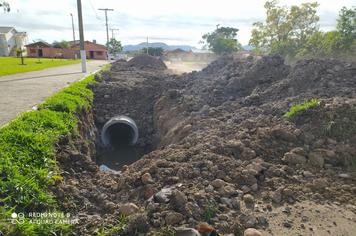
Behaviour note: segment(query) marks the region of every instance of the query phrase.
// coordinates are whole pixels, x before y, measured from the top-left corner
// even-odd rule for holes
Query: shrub
[[[320,100],[315,98],[308,100],[303,103],[299,104],[296,104],[292,106],[288,112],[284,114],[284,118],[285,117],[289,119],[290,119],[294,117],[303,113],[312,108],[320,105]]]

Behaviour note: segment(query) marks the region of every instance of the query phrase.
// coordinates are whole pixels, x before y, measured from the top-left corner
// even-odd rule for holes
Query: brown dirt
[[[168,69],[162,60],[155,57],[144,54],[145,55],[140,55],[133,58],[127,62],[127,64],[129,67],[133,67],[141,69],[146,69],[163,70]]]
[[[66,176],[56,192],[64,210],[69,210],[82,219],[74,230],[80,235],[92,235],[95,230],[105,225],[114,224],[120,214],[129,214],[127,226],[119,235],[168,235],[168,231],[176,227],[196,228],[199,223],[206,222],[213,226],[220,235],[240,235],[244,228],[257,228],[266,235],[352,235],[355,229],[356,193],[355,173],[349,168],[355,163],[356,149],[354,145],[356,134],[356,65],[330,60],[308,60],[299,62],[293,67],[286,65],[280,57],[271,57],[239,59],[232,56],[226,56],[212,63],[204,70],[178,76],[170,75],[164,71],[144,70],[130,67],[124,62],[115,63],[111,71],[99,78],[100,83],[94,86],[95,98],[93,110],[95,123],[99,129],[111,116],[119,114],[127,115],[135,119],[142,134],[138,145],[142,148],[143,158],[129,166],[125,166],[119,174],[99,172],[93,161],[95,157],[93,151],[82,152],[88,140],[95,141],[95,136],[84,136],[70,141],[57,156]],[[283,115],[291,105],[316,96],[321,100],[321,105],[288,121]],[[94,132],[93,121],[90,115],[84,123],[92,124],[81,130]]]

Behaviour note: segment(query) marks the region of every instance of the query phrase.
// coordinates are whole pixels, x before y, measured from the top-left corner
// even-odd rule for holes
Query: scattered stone
[[[243,199],[245,203],[249,205],[254,204],[254,198],[251,194],[247,194],[243,196]]]
[[[321,152],[317,151],[314,151],[308,154],[309,162],[312,166],[319,168],[322,168],[324,165],[324,158]]]
[[[127,204],[120,205],[119,208],[119,212],[124,215],[129,216],[127,215],[131,215],[137,212],[138,212],[139,208],[138,206],[133,203],[125,203]]]
[[[280,203],[282,200],[282,195],[280,190],[277,190],[270,195],[273,202],[276,203]]]
[[[170,198],[170,204],[174,210],[178,212],[183,213],[185,212],[185,206],[187,202],[187,198],[185,194],[182,192],[178,190],[174,190],[171,195]]]
[[[175,236],[201,236],[201,235],[196,229],[190,228],[185,228],[181,227],[179,228],[175,228]]]
[[[153,198],[154,198],[155,202],[162,203],[168,203],[170,200],[169,196],[170,197],[172,193],[172,188],[163,188],[162,190],[155,194]]]
[[[146,173],[142,175],[141,180],[143,184],[149,184],[154,182],[150,174],[151,173]]]
[[[254,228],[247,228],[244,232],[243,236],[262,236],[262,233],[256,229]]]
[[[175,212],[168,212],[165,218],[165,221],[167,225],[174,225],[178,224],[182,221],[184,220],[184,216],[182,214]]]
[[[305,164],[307,160],[305,156],[296,153],[290,152],[286,152],[288,153],[285,153],[283,158],[281,159],[286,162],[290,165],[295,165],[300,164],[298,165],[303,165]]]
[[[224,185],[225,187],[226,182],[220,179],[216,179],[212,181],[211,184],[213,187],[218,189],[223,187]]]

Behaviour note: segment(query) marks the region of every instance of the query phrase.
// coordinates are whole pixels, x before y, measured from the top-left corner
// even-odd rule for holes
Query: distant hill
[[[164,49],[164,50],[171,51],[177,49],[181,49],[185,51],[196,50],[196,48],[188,45],[168,45],[164,43],[160,42],[155,42],[151,43],[148,43],[148,47],[160,47]],[[135,45],[124,45],[123,47],[123,51],[125,52],[141,50],[141,49],[146,48],[147,44],[143,42],[144,43],[142,43]]]

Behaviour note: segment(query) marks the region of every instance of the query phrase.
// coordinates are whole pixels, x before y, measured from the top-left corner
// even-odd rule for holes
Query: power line
[[[89,5],[90,3],[91,8],[93,11],[96,17],[96,19],[101,20],[102,20],[98,15],[94,5],[92,1],[93,0],[89,0]]]

